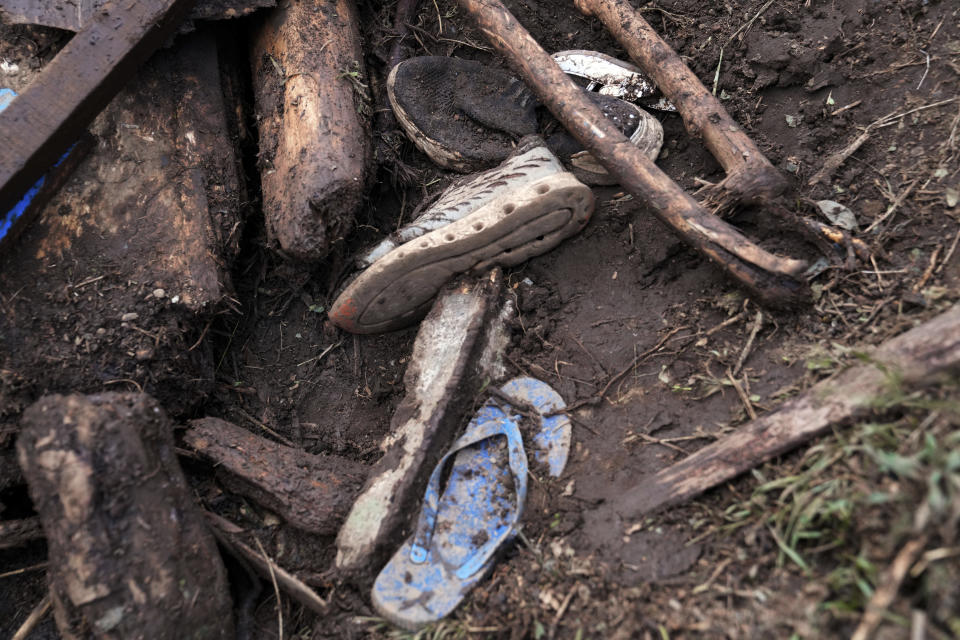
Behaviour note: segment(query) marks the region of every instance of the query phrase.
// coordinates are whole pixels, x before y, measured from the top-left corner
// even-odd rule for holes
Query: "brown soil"
[[[616,531],[590,515],[601,503],[749,419],[748,411],[766,412],[871,346],[916,325],[960,299],[957,191],[960,187],[960,11],[945,0],[767,3],[757,0],[717,3],[659,0],[641,10],[792,183],[787,199],[796,213],[826,221],[813,203],[833,199],[852,209],[875,258],[850,270],[833,263],[811,280],[814,301],[790,312],[759,307],[616,187],[595,189],[599,209],[583,234],[505,274],[519,311],[509,358],[515,373],[543,378],[571,403],[597,393],[615,373],[628,370],[600,402],[576,411],[571,459],[561,480],[531,482],[522,537],[438,633],[475,637],[848,637],[863,613],[863,598],[845,612],[823,606],[844,596],[831,577],[854,558],[866,557],[879,569],[865,579],[872,591],[904,539],[893,535],[897,512],[855,511],[837,546],[806,545],[806,567],[785,558],[774,527],[762,519],[732,521],[766,481],[801,472],[803,451],[692,502]],[[43,394],[142,389],[154,395],[175,421],[218,416],[264,436],[267,428],[312,454],[333,454],[372,464],[403,391],[402,380],[416,329],[363,338],[341,333],[323,315],[354,251],[408,220],[415,206],[452,179],[391,129],[379,138],[379,177],[353,235],[336,241],[336,254],[313,268],[287,262],[267,250],[262,220],[251,216],[233,275],[233,293],[219,307],[196,314],[150,297],[154,283],[101,280],[73,287],[110,269],[110,255],[49,265],[40,273],[22,273],[16,250],[0,256],[0,434],[0,519],[24,518],[32,512],[12,449],[22,411]],[[283,598],[286,637],[393,637],[394,631],[374,616],[367,595],[372,576],[343,580],[330,570],[332,538],[298,535],[271,514],[224,491],[201,462],[183,460],[200,502],[257,534],[282,565],[308,580],[331,604],[323,620]],[[568,2],[510,0],[507,5],[547,50],[593,49],[625,57],[597,21],[580,16]],[[452,0],[423,1],[411,35],[411,55],[452,55],[501,64]],[[893,607],[886,637],[904,637],[913,611],[922,610],[933,638],[960,634],[956,564],[935,595],[910,582]],[[723,175],[710,153],[687,135],[678,116],[660,114],[666,142],[657,164],[690,193]],[[754,209],[736,212],[730,220],[767,249],[816,261],[821,254],[782,222]],[[393,7],[360,2],[370,87],[381,105]],[[43,594],[43,571],[36,569],[0,579],[0,629],[16,630]],[[234,594],[241,630],[256,638],[277,635],[274,590],[246,586]],[[0,57],[37,69],[63,42],[53,31],[0,31]],[[870,131],[870,138],[824,185],[808,186],[810,176],[874,122],[890,114],[906,114]],[[0,573],[42,563],[46,552],[39,542],[26,549],[0,550]],[[104,287],[126,287],[129,302],[122,310],[101,305]],[[136,356],[159,330],[168,337],[148,360]],[[122,330],[119,317],[137,311],[142,334]],[[889,416],[889,421],[924,419],[916,408]],[[247,159],[247,188],[256,193],[255,160]],[[49,617],[33,637],[58,637]],[[247,25],[236,20],[223,28],[239,38]],[[945,532],[942,548],[957,548]]]

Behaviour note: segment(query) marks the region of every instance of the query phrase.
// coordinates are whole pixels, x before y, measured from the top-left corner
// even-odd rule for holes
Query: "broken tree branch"
[[[726,171],[728,177],[712,188],[722,195],[714,198],[719,201],[728,200],[752,204],[761,204],[781,194],[788,185],[785,180],[732,118],[718,100],[693,73],[676,53],[626,0],[575,0],[575,5],[582,13],[598,17],[618,42],[626,49],[630,56],[654,81],[667,98],[676,106],[691,137],[701,139]]]
[[[361,464],[341,457],[315,455],[265,439],[229,422],[216,418],[192,420],[183,440],[201,455],[215,463],[218,477],[230,490],[247,497],[276,513],[296,528],[313,533],[330,535],[337,532],[367,476],[367,468]]]
[[[623,186],[687,243],[721,267],[733,278],[765,302],[775,304],[795,303],[803,297],[808,288],[800,276],[807,266],[804,261],[775,256],[760,248],[732,227],[708,212],[622,135],[619,130],[536,42],[499,0],[458,0],[459,4],[470,13],[486,37],[521,75],[543,103],[564,126]]]
[[[741,427],[735,432],[645,479],[613,501],[610,508],[624,519],[632,519],[662,507],[683,502],[807,441],[828,431],[833,427],[868,415],[876,406],[883,393],[895,386],[906,388],[917,387],[960,370],[960,304],[930,321],[891,340],[868,356],[869,361],[819,383],[802,395],[783,404],[780,408]]]
[[[142,394],[106,393],[92,396],[46,396],[23,412],[23,429],[17,444],[19,460],[47,538],[49,551],[48,581],[56,622],[64,638],[87,637],[95,629],[99,638],[142,638],[146,629],[153,640],[233,639],[232,609],[226,573],[214,540],[196,508],[174,450],[171,423],[154,399]]]

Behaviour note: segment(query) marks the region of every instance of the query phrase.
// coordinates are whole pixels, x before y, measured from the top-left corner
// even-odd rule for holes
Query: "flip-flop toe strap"
[[[410,561],[418,565],[426,561],[436,522],[441,492],[440,482],[444,469],[455,454],[467,447],[497,436],[507,437],[509,466],[514,480],[517,505],[510,515],[508,524],[499,535],[490,537],[485,544],[478,548],[464,564],[456,570],[457,577],[464,578],[471,576],[483,567],[499,546],[514,531],[514,527],[521,515],[526,495],[528,467],[521,436],[516,422],[510,417],[505,416],[474,426],[455,443],[453,447],[436,466],[429,480],[410,553]]]

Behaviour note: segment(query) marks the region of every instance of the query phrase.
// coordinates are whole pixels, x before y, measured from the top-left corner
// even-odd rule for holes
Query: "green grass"
[[[878,419],[842,428],[810,448],[800,461],[788,467],[784,476],[783,463],[771,463],[753,473],[758,482],[750,497],[729,506],[723,514],[726,524],[722,529],[731,532],[750,526],[767,531],[778,549],[777,566],[801,572],[808,580],[821,582],[829,588],[820,609],[829,618],[858,618],[875,590],[886,565],[905,540],[925,532],[933,545],[949,550],[957,541],[937,537],[960,517],[960,390],[955,382],[926,393],[906,393],[892,374],[890,388],[876,403]],[[949,571],[938,579],[938,563],[932,563],[916,575],[910,591],[926,595],[930,601],[960,599],[960,585],[943,588],[956,578]],[[947,632],[956,634],[957,615],[931,621]],[[886,619],[896,624],[907,619],[891,610]],[[876,556],[884,550],[888,553],[881,563]]]

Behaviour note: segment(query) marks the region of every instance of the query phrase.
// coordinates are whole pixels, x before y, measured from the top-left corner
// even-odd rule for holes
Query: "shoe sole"
[[[389,252],[361,273],[338,297],[331,308],[329,317],[335,325],[353,333],[379,333],[405,327],[422,317],[440,288],[456,274],[481,271],[497,266],[510,267],[552,249],[565,239],[579,232],[589,221],[595,204],[592,192],[571,173],[561,172],[517,187],[496,197],[473,213],[442,228],[430,232]]]

